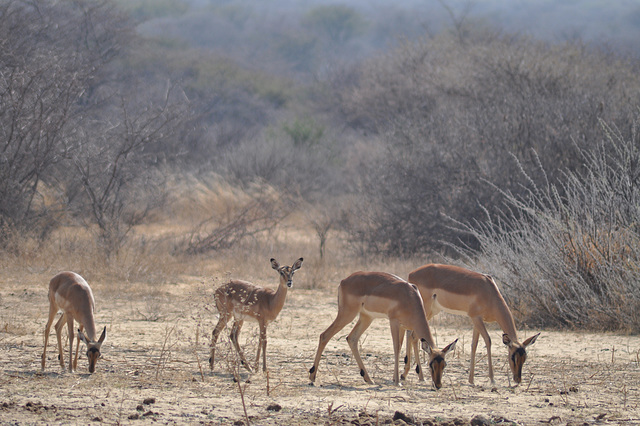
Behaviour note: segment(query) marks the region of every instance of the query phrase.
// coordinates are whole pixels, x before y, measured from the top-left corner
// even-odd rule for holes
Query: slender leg
[[[474,325],[474,334],[476,345],[477,345],[478,338],[475,336],[477,331],[483,338],[486,346],[488,363],[489,369],[489,375],[490,381],[492,386],[495,386],[494,375],[492,363],[491,350],[491,339],[481,317],[472,318]]]
[[[62,328],[66,322],[66,314],[63,314],[58,321],[55,326],[56,335],[58,344],[59,361],[60,365],[64,370],[65,367],[64,362],[64,358],[62,342],[61,336]]]
[[[73,369],[76,370],[77,370],[77,364],[79,353],[80,338],[78,335],[76,347],[75,356],[73,364]],[[84,330],[84,327],[81,323],[79,328],[81,332],[82,331]]]
[[[355,318],[357,314],[357,312],[346,314],[344,312],[339,311],[337,317],[329,327],[320,335],[318,348],[313,365],[309,372],[309,379],[314,382],[317,374],[318,368],[322,353],[327,344],[336,333],[341,330]]]
[[[70,315],[68,315],[67,318],[68,333],[69,343],[69,372],[73,372],[73,349],[74,331],[73,327],[74,321],[73,317]]]
[[[253,372],[246,359],[242,349],[240,346],[238,341],[239,333],[242,327],[244,320],[236,320],[233,324],[231,333],[230,337],[239,356],[242,364],[251,374]]]
[[[392,320],[394,321],[390,321],[390,325],[393,344],[394,354],[394,373],[393,377],[394,385],[399,385],[399,356],[402,344],[404,334],[404,330],[401,326],[398,321]],[[410,342],[407,343],[410,344]]]
[[[404,361],[404,371],[401,376],[401,380],[405,380],[408,376],[409,370],[410,370],[412,351],[413,343],[411,335],[411,330],[406,330],[406,353]]]
[[[54,319],[57,313],[57,309],[54,305],[50,305],[49,317],[45,328],[44,341],[44,347],[41,359],[41,368],[44,372],[46,361],[46,353],[48,342],[51,327]]]
[[[479,337],[479,333],[478,329],[477,329],[474,324],[472,341],[471,348],[471,357],[469,373],[469,383],[474,384],[475,359],[478,342]]]
[[[263,372],[267,372],[266,361],[266,357],[267,335],[267,329],[266,324],[261,323],[259,324],[260,330],[260,336],[258,348],[258,354],[256,358],[256,371],[258,368],[260,350],[261,345],[262,346],[263,366]]]
[[[416,370],[418,374],[419,378],[419,381],[424,382],[425,378],[424,380],[423,370],[421,366],[421,353],[419,349],[419,341],[416,336],[412,332],[412,342],[416,359]]]
[[[367,315],[361,313],[358,321],[351,332],[347,337],[347,341],[351,349],[360,370],[361,375],[367,383],[374,384],[369,375],[360,356],[358,346],[359,339],[362,334],[369,326],[372,322],[373,318]]]
[[[219,320],[213,331],[212,336],[210,347],[210,354],[209,361],[210,369],[213,370],[215,355],[215,350],[216,344],[220,334],[225,327],[229,319],[229,315],[223,314],[221,311],[220,315]]]

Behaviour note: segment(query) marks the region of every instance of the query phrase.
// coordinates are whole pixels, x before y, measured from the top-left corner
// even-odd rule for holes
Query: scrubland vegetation
[[[451,30],[410,36],[379,51],[358,48],[363,32],[391,37],[347,6],[321,6],[306,12],[296,28],[248,46],[231,37],[255,19],[240,7],[213,2],[202,10],[213,11],[216,21],[198,21],[184,2],[132,2],[129,6],[105,1],[6,1],[0,4],[0,268],[6,276],[18,276],[26,270],[49,271],[72,269],[137,281],[177,280],[182,275],[218,274],[232,263],[246,269],[275,255],[291,260],[304,255],[309,287],[331,286],[357,268],[377,267],[393,272],[396,261],[418,265],[431,261],[455,262],[496,276],[519,321],[529,325],[640,332],[640,133],[640,77],[638,57],[579,40],[546,42],[504,33],[458,18]],[[193,38],[175,31],[181,24],[191,26]],[[344,61],[346,48],[362,52]],[[166,26],[151,27],[152,17],[164,20]],[[221,45],[232,46],[237,55],[221,50]]]

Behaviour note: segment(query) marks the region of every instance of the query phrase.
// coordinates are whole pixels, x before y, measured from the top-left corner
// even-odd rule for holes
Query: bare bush
[[[362,166],[362,202],[367,215],[353,215],[365,218],[351,231],[355,238],[366,238],[371,251],[381,251],[388,254],[409,254],[444,248],[442,241],[451,241],[459,236],[449,228],[448,216],[465,222],[480,215],[479,205],[484,205],[491,212],[499,205],[501,194],[484,185],[483,178],[515,193],[521,192],[517,168],[509,156],[513,154],[526,164],[535,162],[531,152],[537,151],[548,170],[548,181],[555,183],[562,179],[561,170],[578,170],[582,167],[577,148],[588,150],[598,144],[598,118],[627,126],[632,122],[640,83],[633,62],[575,43],[548,45],[520,37],[498,36],[491,33],[470,33],[466,38],[442,36],[405,44],[387,56],[375,59],[337,80],[332,99],[341,115],[350,124],[380,137],[387,147],[379,158]],[[538,176],[532,176],[536,184],[542,184]]]
[[[521,167],[522,173],[529,183],[520,194],[502,190],[506,202],[496,215],[486,211],[485,219],[469,224],[464,228],[481,242],[481,251],[457,248],[468,260],[501,280],[510,303],[520,314],[521,320],[530,325],[583,327],[606,330],[629,330],[637,333],[640,329],[640,206],[640,134],[636,124],[629,132],[603,125],[606,139],[593,150],[579,150],[586,167],[583,172],[563,171],[564,179],[558,183],[537,184]],[[545,175],[541,164],[537,172]]]
[[[258,185],[249,193],[249,199],[232,206],[200,223],[191,233],[186,244],[187,253],[194,254],[229,248],[242,242],[247,239],[272,230],[290,213],[293,203],[292,199],[271,190],[266,185]]]

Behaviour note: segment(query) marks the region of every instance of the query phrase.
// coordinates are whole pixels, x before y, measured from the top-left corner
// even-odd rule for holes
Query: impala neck
[[[91,314],[84,314],[80,320],[81,323],[84,327],[84,333],[87,338],[90,342],[97,342],[98,338],[96,332],[96,328],[93,315]]]
[[[413,330],[418,339],[424,338],[431,348],[436,349],[436,344],[425,316],[419,316],[419,324],[414,324],[414,328]]]
[[[273,313],[277,316],[283,307],[285,302],[288,288],[285,281],[281,275],[279,285],[271,301],[271,309]]]
[[[514,320],[509,308],[506,304],[503,298],[500,303],[497,307],[496,321],[504,332],[515,342],[519,342],[518,341],[517,333]]]

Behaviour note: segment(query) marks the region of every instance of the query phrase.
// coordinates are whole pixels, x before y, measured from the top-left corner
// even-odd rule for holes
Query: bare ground
[[[368,385],[361,379],[345,339],[352,325],[337,334],[325,350],[315,386],[309,384],[308,375],[315,353],[319,335],[332,321],[337,311],[335,291],[293,288],[277,321],[269,325],[268,356],[269,374],[240,372],[240,385],[232,380],[238,365],[227,341],[219,342],[215,372],[209,370],[207,360],[210,334],[217,317],[211,305],[213,283],[187,276],[181,282],[162,285],[91,282],[97,301],[97,327],[107,326],[107,339],[95,374],[89,376],[83,350],[77,373],[63,372],[58,363],[54,332],[50,337],[46,371],[39,371],[47,309],[47,277],[35,276],[22,281],[0,279],[0,423],[5,424],[136,424],[147,423],[176,424],[247,424],[267,425],[282,424],[451,424],[572,424],[640,424],[640,337],[634,336],[541,330],[541,337],[530,348],[521,386],[510,386],[506,356],[498,329],[491,329],[497,387],[494,392],[488,384],[484,344],[480,344],[475,386],[467,384],[471,331],[470,324],[445,317],[434,319],[432,326],[441,346],[459,337],[458,347],[448,361],[442,390],[434,391],[428,383],[419,382],[414,372],[401,387],[393,386],[392,346],[387,320],[376,320],[360,341],[366,366],[377,385]],[[252,362],[257,347],[256,326],[246,323],[241,335],[248,357]],[[521,340],[540,330],[521,330]]]

